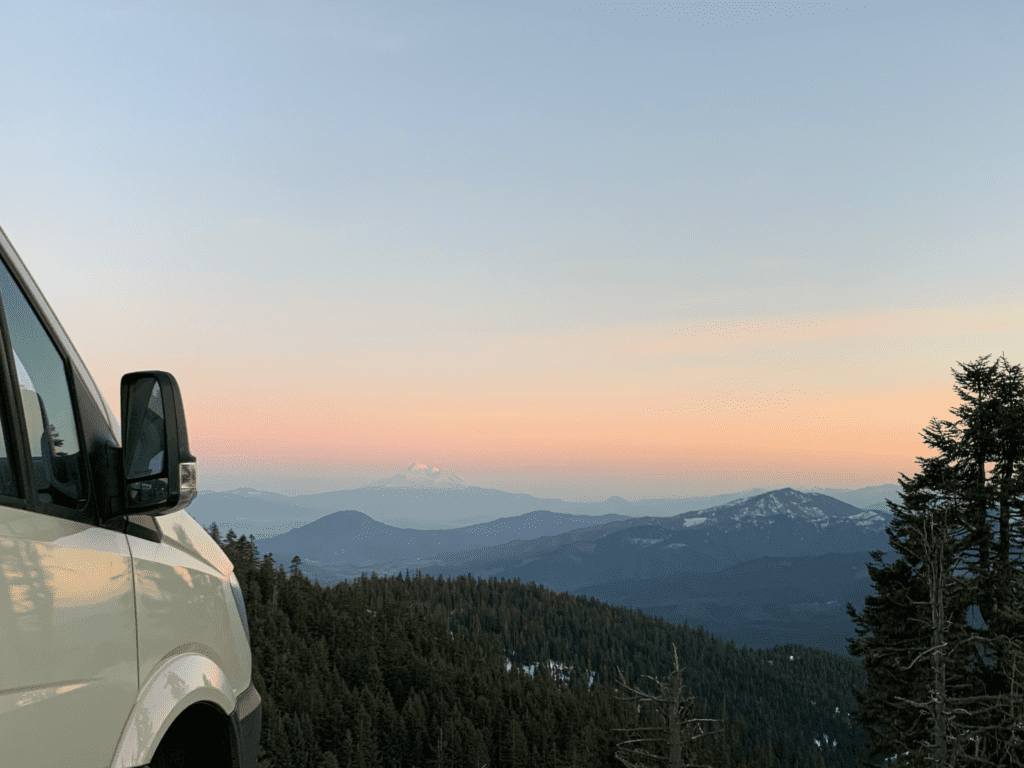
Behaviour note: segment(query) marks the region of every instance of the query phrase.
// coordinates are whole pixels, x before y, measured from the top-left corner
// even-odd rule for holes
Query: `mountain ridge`
[[[747,499],[742,499],[707,509],[681,513],[677,516],[632,518],[525,541],[516,541],[477,550],[470,555],[442,557],[437,565],[444,567],[479,567],[487,562],[491,567],[480,571],[480,575],[501,575],[492,569],[494,560],[532,559],[536,560],[572,546],[584,552],[588,543],[635,528],[647,528],[647,534],[660,536],[659,541],[671,539],[668,545],[683,544],[693,548],[695,543],[686,541],[704,532],[719,531],[721,541],[712,546],[725,556],[725,564],[730,565],[742,561],[744,554],[725,544],[724,525],[732,523],[738,531],[744,521],[760,532],[773,525],[772,517],[788,518],[809,525],[822,537],[820,546],[837,548],[828,551],[863,551],[874,544],[884,546],[884,529],[891,517],[884,512],[860,509],[822,494],[804,494],[791,488],[784,488]],[[779,542],[757,546],[747,537],[732,535],[728,537],[734,542],[745,539],[751,557],[778,553]],[[812,531],[805,526],[799,535],[810,536]],[[814,553],[797,549],[801,556]],[[709,554],[706,546],[695,550]]]
[[[629,501],[616,496],[597,502],[574,502],[478,487],[446,488],[365,486],[355,489],[290,496],[246,487],[230,491],[201,491],[188,512],[205,527],[215,520],[223,530],[233,528],[240,533],[254,533],[261,537],[277,535],[336,511],[356,509],[385,524],[422,530],[458,528],[540,510],[581,515],[619,514],[628,517],[656,516],[665,517],[715,506],[765,493],[765,488],[711,496],[678,497]],[[898,485],[887,485],[851,490],[838,490],[830,496],[862,508],[872,505],[885,512],[884,498],[898,499]]]
[[[542,535],[555,531],[567,531],[629,519],[619,515],[590,516],[566,514],[540,510],[514,517],[508,517],[455,529],[427,530],[394,527],[378,521],[357,510],[346,510],[330,514],[280,535],[258,540],[261,551],[281,551],[288,557],[298,554],[302,559],[331,566],[371,565],[405,559],[416,560],[450,551],[472,550],[535,534]]]

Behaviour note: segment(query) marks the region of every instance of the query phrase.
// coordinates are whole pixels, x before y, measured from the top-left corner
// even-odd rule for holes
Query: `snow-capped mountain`
[[[892,518],[891,513],[870,509],[859,509],[826,494],[813,492],[801,492],[788,487],[749,498],[737,500],[699,512],[697,516],[687,516],[691,525],[710,520],[720,524],[727,521],[732,523],[749,522],[760,528],[763,521],[777,516],[811,523],[819,531],[836,524],[847,524],[865,531],[881,533]]]
[[[499,546],[475,550],[469,555],[439,558],[439,564],[449,571],[534,578],[558,590],[612,579],[604,572],[620,567],[637,579],[642,571],[708,573],[765,557],[811,557],[835,553],[858,553],[887,548],[886,526],[892,518],[886,513],[860,509],[822,494],[806,494],[787,487],[745,499],[739,499],[707,509],[690,511],[670,517],[641,517],[605,523],[559,535],[514,541]],[[650,568],[638,564],[651,561]]]
[[[403,488],[434,489],[463,489],[467,487],[465,480],[453,472],[432,467],[422,463],[412,463],[402,471],[387,478],[370,483],[360,487],[365,488],[394,487]]]

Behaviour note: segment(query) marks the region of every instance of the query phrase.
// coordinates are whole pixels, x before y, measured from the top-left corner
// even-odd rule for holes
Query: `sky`
[[[587,2],[583,0],[324,2],[0,2],[3,20],[0,222],[117,413],[121,374],[150,368],[172,372],[181,388],[201,491],[250,487],[294,494],[353,488],[420,462],[456,473],[473,485],[577,501],[707,495],[789,485],[852,488],[896,482],[930,454],[920,431],[958,404],[951,370],[986,354],[1024,364],[1024,4],[1018,0],[859,2]]]

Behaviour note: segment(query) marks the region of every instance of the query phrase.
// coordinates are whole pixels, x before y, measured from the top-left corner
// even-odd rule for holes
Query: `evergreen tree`
[[[340,762],[343,768],[353,768],[356,758],[356,748],[354,739],[350,729],[346,729],[342,749]]]
[[[382,763],[378,746],[377,735],[375,731],[373,715],[369,708],[375,709],[374,702],[369,701],[370,707],[365,706],[369,697],[364,688],[364,693],[360,698],[354,720],[353,738],[355,746],[353,756],[353,768],[382,768]]]
[[[405,754],[406,764],[412,765],[427,766],[427,744],[430,736],[425,707],[419,694],[413,689],[407,699],[402,711],[403,720],[406,725],[406,734],[407,738]]]
[[[992,760],[998,754],[1017,761],[1006,749],[1016,741],[1020,715],[1019,643],[1014,639],[1022,634],[1019,568],[1019,551],[1024,469],[1024,374],[1003,357],[990,367],[986,356],[953,372],[963,405],[950,411],[961,419],[955,423],[933,419],[923,433],[926,444],[940,452],[937,457],[916,459],[923,469],[912,480],[901,474],[902,504],[887,503],[895,516],[888,531],[893,549],[902,557],[889,566],[868,567],[878,596],[868,596],[862,617],[848,603],[847,612],[858,626],[856,639],[848,639],[851,654],[863,657],[868,679],[866,690],[854,693],[863,709],[853,717],[869,730],[871,757],[898,755],[916,765],[961,765]],[[998,504],[999,539],[994,542],[989,511]],[[979,630],[969,625],[973,605],[977,607],[985,625]],[[881,565],[881,552],[872,552],[872,558]],[[986,465],[995,464],[990,481]]]
[[[897,694],[896,701],[916,708],[925,715],[926,726],[931,732],[928,737],[914,733],[897,734],[908,751],[926,764],[945,767],[963,761],[962,746],[968,734],[962,725],[978,712],[964,707],[977,699],[977,679],[964,679],[968,673],[963,648],[976,635],[965,628],[965,600],[956,598],[966,594],[968,585],[963,578],[954,576],[962,557],[952,521],[963,516],[962,507],[919,488],[925,478],[918,478],[918,483],[904,483],[904,510],[914,516],[908,515],[897,524],[906,534],[905,551],[920,567],[918,575],[927,593],[925,600],[915,603],[908,600],[908,615],[919,631],[925,647],[917,653],[906,669],[929,658],[931,669],[927,700],[917,700]]]
[[[482,733],[477,729],[469,725],[468,735],[466,741],[466,752],[467,760],[463,763],[470,768],[485,768],[491,762],[488,749],[487,742]]]
[[[405,725],[395,707],[390,693],[385,689],[380,692],[378,699],[378,712],[377,719],[379,743],[379,749],[384,766],[397,766],[401,764],[403,750],[406,740]]]
[[[527,740],[519,720],[513,712],[504,725],[504,731],[501,738],[499,757],[499,768],[527,768],[530,764],[529,752],[527,750]]]
[[[261,738],[258,748],[257,763],[256,768],[275,768],[273,761],[267,756],[267,751]]]
[[[434,768],[443,768],[446,764],[450,765],[452,761],[450,753],[452,748],[451,741],[451,733],[447,742],[445,739],[444,729],[439,726],[437,730],[437,737],[433,752]]]

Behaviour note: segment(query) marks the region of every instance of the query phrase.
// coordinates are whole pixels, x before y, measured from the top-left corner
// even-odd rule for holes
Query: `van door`
[[[67,360],[4,263],[0,263],[0,444],[0,743],[0,763],[21,768],[64,766],[108,768],[139,688],[132,562],[125,533],[98,526],[95,501],[90,501],[91,484],[83,455],[81,423],[71,395]]]
[[[125,534],[0,504],[0,729],[0,763],[21,768],[65,766],[80,768],[109,768],[121,732],[137,696],[138,684],[131,560]]]

